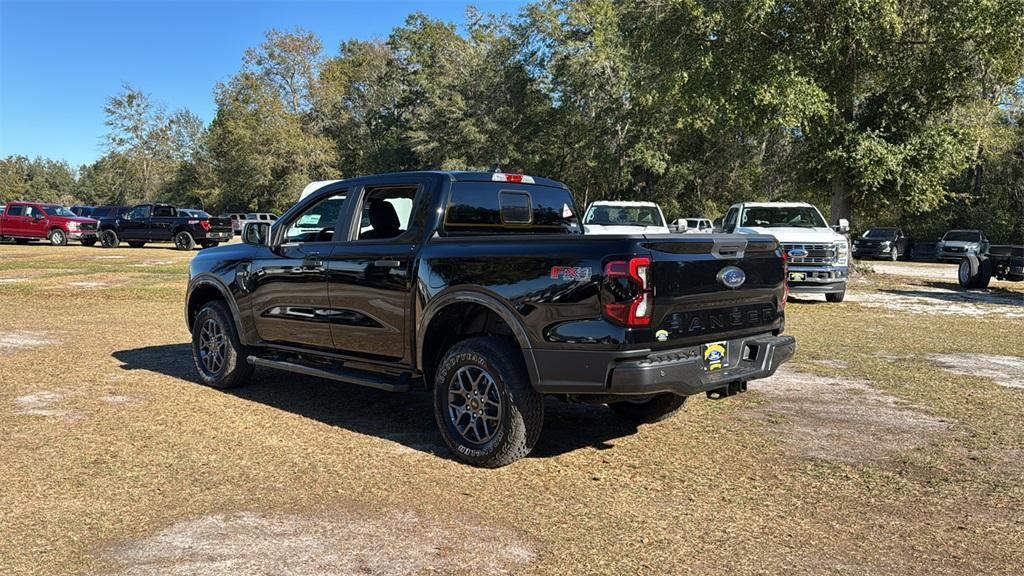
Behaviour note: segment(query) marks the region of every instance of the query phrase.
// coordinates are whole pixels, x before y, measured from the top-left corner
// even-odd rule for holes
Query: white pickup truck
[[[622,201],[598,201],[590,204],[583,220],[585,233],[590,234],[669,234],[670,232],[660,207],[652,202]]]
[[[721,221],[720,230],[727,233],[750,234],[767,234],[775,236],[788,256],[788,270],[790,291],[795,294],[825,294],[827,302],[841,302],[845,297],[848,275],[849,243],[845,235],[850,225],[842,218],[836,226],[830,227],[817,208],[807,203],[772,202],[768,203],[742,203],[731,206]]]

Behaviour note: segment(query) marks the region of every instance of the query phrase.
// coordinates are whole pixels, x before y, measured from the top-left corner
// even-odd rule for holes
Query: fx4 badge
[[[550,269],[550,278],[558,280],[571,281],[576,280],[585,281],[590,280],[592,275],[590,267],[579,267],[555,266]]]

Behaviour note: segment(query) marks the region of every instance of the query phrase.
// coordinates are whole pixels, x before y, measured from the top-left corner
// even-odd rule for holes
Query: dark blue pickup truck
[[[103,248],[117,248],[121,242],[126,242],[135,249],[151,242],[173,242],[176,248],[182,250],[191,250],[198,244],[203,248],[214,247],[233,238],[230,220],[224,218],[198,217],[183,213],[179,214],[178,209],[166,204],[141,204],[128,209],[115,209],[110,211],[108,216],[99,217],[100,239]]]
[[[326,185],[287,211],[273,226],[261,223],[247,226],[242,243],[203,251],[192,260],[185,309],[196,367],[204,383],[221,389],[246,383],[255,365],[399,392],[417,388],[432,389],[436,420],[445,442],[460,459],[479,466],[503,466],[529,453],[541,434],[545,394],[569,401],[609,405],[617,414],[637,422],[655,422],[677,412],[688,396],[701,393],[717,399],[744,391],[748,381],[769,376],[795,353],[795,339],[784,335],[785,263],[777,242],[771,235],[584,235],[571,194],[561,183],[541,178],[496,172],[414,172],[362,177]]]

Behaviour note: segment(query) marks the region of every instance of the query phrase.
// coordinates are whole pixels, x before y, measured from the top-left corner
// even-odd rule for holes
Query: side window
[[[414,185],[378,188],[369,189],[364,193],[361,211],[361,219],[358,240],[381,240],[395,238],[401,235],[408,230],[412,212],[413,203],[418,187]]]
[[[146,205],[142,205],[134,208],[125,215],[125,218],[133,220],[139,219],[143,219],[149,216],[150,206]]]
[[[500,191],[499,198],[501,220],[503,224],[531,224],[533,213],[531,198],[528,192],[506,191]]]
[[[345,191],[340,191],[336,194],[324,197],[307,208],[295,218],[291,220],[285,233],[284,242],[289,243],[318,242],[328,242],[333,240],[335,231],[346,197]]]
[[[167,206],[157,206],[154,208],[153,215],[156,217],[170,217],[174,216],[174,208]]]
[[[11,206],[7,208],[6,213],[9,216],[25,216],[26,214],[24,206]]]
[[[724,231],[731,232],[735,228],[738,212],[738,208],[733,208],[728,211],[723,226]]]

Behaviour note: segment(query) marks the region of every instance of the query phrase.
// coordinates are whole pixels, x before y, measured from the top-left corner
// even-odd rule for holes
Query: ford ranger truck
[[[777,239],[788,256],[788,280],[790,292],[794,294],[824,294],[828,302],[842,302],[845,296],[848,278],[849,242],[844,234],[848,232],[849,224],[844,218],[834,228],[829,226],[817,208],[807,203],[773,203],[742,203],[731,206],[723,219],[721,231],[746,235],[771,235]]]
[[[271,224],[255,222],[246,227],[242,243],[203,250],[191,260],[185,308],[195,366],[202,383],[221,389],[245,384],[256,367],[314,376],[396,392],[425,389],[432,393],[434,418],[445,443],[459,459],[478,466],[500,467],[528,454],[542,433],[545,395],[566,401],[608,405],[618,415],[638,423],[660,421],[678,411],[688,396],[702,393],[720,399],[744,391],[749,381],[769,376],[795,353],[795,339],[782,334],[786,293],[783,256],[775,238],[765,235],[583,235],[571,193],[559,182],[525,175],[484,172],[410,172],[362,177],[323,185]]]
[[[69,240],[79,242],[85,246],[93,246],[97,240],[97,221],[91,218],[79,217],[66,208],[59,205],[30,202],[11,202],[0,215],[0,238],[10,238],[19,243],[27,243],[32,240],[46,240],[56,246],[65,246]]]

